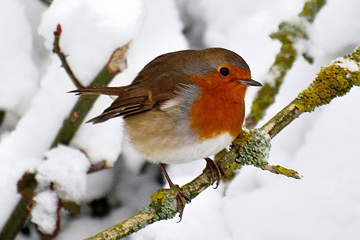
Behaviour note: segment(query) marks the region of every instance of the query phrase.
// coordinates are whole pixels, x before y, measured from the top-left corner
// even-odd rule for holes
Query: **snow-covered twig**
[[[51,144],[51,148],[56,148],[59,144],[68,145],[72,139],[98,97],[99,96],[84,96],[79,99],[71,111],[68,118],[64,122],[62,127]],[[5,236],[16,236],[23,226],[27,219],[31,211],[30,205],[31,207],[34,203],[22,197],[19,201],[4,227],[0,233],[0,240]],[[107,86],[116,75],[123,70],[125,65],[121,63],[121,71],[110,73],[108,71],[108,64],[112,62],[111,59],[94,79],[90,85],[90,87],[102,87]],[[54,48],[58,47],[54,51],[61,59],[65,69],[70,78],[75,78],[71,76],[72,71],[59,47],[59,42],[61,34],[61,26],[59,25],[54,33],[55,37],[54,42]],[[124,46],[123,57],[129,46],[129,43]],[[118,53],[121,49],[121,48],[114,51]],[[93,166],[98,170],[99,170],[99,166]],[[125,57],[122,62],[126,62]],[[79,82],[79,84],[74,83],[77,85],[82,86]],[[104,168],[106,168],[106,164],[103,164]],[[24,214],[17,214],[20,212]],[[13,219],[16,218],[16,221]]]
[[[299,96],[263,126],[261,127],[261,131],[265,132],[272,138],[302,113],[313,111],[315,108],[326,104],[336,97],[345,95],[354,86],[360,86],[360,73],[359,69],[360,63],[360,45],[353,53],[335,61],[330,65],[321,69],[318,76],[308,88],[298,95]],[[176,184],[174,187],[168,190],[161,189],[152,195],[150,204],[137,214],[122,222],[109,228],[86,240],[113,240],[122,238],[145,227],[154,222],[166,219],[173,218],[176,214],[176,204],[173,203],[176,201],[176,194],[180,189]],[[226,174],[230,175],[236,168],[234,164],[242,165],[235,162],[240,156],[243,149],[249,139],[251,139],[253,134],[258,130],[249,132],[247,137],[240,137],[234,140],[232,149],[222,157],[218,162],[226,170]],[[181,191],[192,199],[194,198],[212,184],[210,171],[205,171],[187,185],[182,186]],[[298,173],[290,169],[286,169],[279,166],[273,166],[266,164],[259,164],[259,167],[277,174],[282,174],[290,177],[301,178]]]
[[[259,90],[251,108],[251,111],[245,121],[245,126],[250,129],[255,127],[255,126],[263,117],[269,106],[273,104],[276,96],[282,84],[286,74],[292,67],[300,51],[305,51],[302,49],[298,49],[297,46],[301,43],[302,46],[308,39],[307,28],[308,24],[313,22],[317,14],[325,4],[326,0],[311,0],[306,2],[301,12],[295,20],[287,22],[280,23],[279,30],[275,33],[273,33],[269,36],[274,39],[278,39],[282,44],[279,52],[276,56],[275,60],[272,66],[271,66],[267,75],[268,80],[264,83],[262,88]],[[312,62],[311,58],[307,56],[306,52],[302,52],[303,55],[307,61]]]
[[[269,121],[260,128],[267,132],[272,138],[291,122],[304,112],[311,112],[317,107],[327,104],[336,97],[346,95],[353,86],[360,86],[360,73],[359,69],[360,61],[360,45],[351,54],[335,60],[333,63],[321,69],[316,78],[310,86],[298,95],[298,97],[294,100]]]

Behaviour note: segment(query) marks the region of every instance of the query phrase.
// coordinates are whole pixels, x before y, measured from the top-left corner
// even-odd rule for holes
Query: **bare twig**
[[[59,42],[60,42],[60,38],[62,31],[61,25],[59,24],[58,24],[55,33],[54,31],[54,36],[53,53],[57,54],[62,63],[62,67],[63,67],[74,84],[77,88],[84,88],[84,87],[76,77],[70,67],[64,54],[61,50]]]
[[[58,133],[51,146],[51,148],[56,147],[59,143],[68,145],[73,137],[97,98],[97,96],[84,96],[79,98],[79,99],[70,113],[68,118],[64,122],[63,126]],[[14,239],[17,234],[21,229],[26,221],[32,209],[26,207],[32,205],[23,196],[16,206],[12,214],[7,221],[0,235],[0,239]],[[59,44],[61,33],[61,26],[59,25],[54,33],[55,37],[54,42],[54,51],[60,58],[66,71],[77,87],[83,87],[72,73],[71,69],[66,60],[65,55],[61,51]],[[90,87],[103,87],[107,86],[117,73],[109,74],[107,70],[107,66],[106,64],[90,85]],[[12,236],[12,238],[6,237],[4,236]],[[126,44],[126,49],[129,47]]]

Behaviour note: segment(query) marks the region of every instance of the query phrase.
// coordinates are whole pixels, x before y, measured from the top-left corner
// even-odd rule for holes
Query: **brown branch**
[[[62,29],[60,24],[58,24],[55,33],[54,31],[54,36],[53,53],[57,54],[62,63],[62,66],[65,70],[72,81],[77,88],[84,88],[84,87],[76,77],[73,72],[68,63],[66,57],[63,52],[62,52],[59,44],[60,40],[61,32],[62,34]]]
[[[13,240],[24,225],[29,217],[34,203],[33,201],[29,201],[23,197],[21,197],[16,206],[5,225],[2,229],[0,233],[0,239],[5,240]]]
[[[336,97],[345,95],[354,86],[360,86],[360,71],[351,71],[345,67],[342,67],[342,63],[352,61],[355,65],[360,66],[360,45],[353,53],[341,59],[329,66],[322,68],[314,82],[286,107],[282,110],[260,129],[267,133],[272,138],[295,119],[303,112],[311,112],[317,107],[327,104]],[[148,206],[132,217],[101,232],[93,237],[87,238],[87,240],[113,240],[122,238],[145,227],[154,222],[166,219],[173,218],[176,214],[176,193],[180,190],[192,199],[194,198],[212,184],[210,171],[207,169],[191,182],[181,187],[176,185],[167,191],[163,189],[158,191],[151,196],[151,200]],[[230,176],[235,170],[241,166],[239,158],[242,150],[251,137],[254,131],[245,136],[240,135],[234,141],[231,150],[222,156],[218,162],[226,171]],[[302,178],[297,172],[277,166],[263,165],[260,164],[259,167],[277,174],[282,174],[296,178]],[[257,147],[255,144],[252,151],[257,151]]]
[[[98,97],[89,95],[80,97],[70,113],[68,118],[65,120],[63,125],[52,143],[51,148],[56,147],[59,143],[68,145],[86,116]],[[12,214],[7,221],[0,235],[0,239],[13,239],[22,228],[28,217],[32,209],[26,207],[31,203],[25,204],[28,200],[23,197],[21,197]],[[61,33],[61,26],[57,24],[57,28],[54,34],[54,51],[60,58],[67,73],[77,87],[83,87],[72,73],[71,69],[66,60],[65,55],[61,51],[59,44]],[[107,71],[107,64],[95,78],[90,85],[90,87],[106,87],[118,72],[112,74]],[[130,44],[127,44],[123,47],[127,50]],[[124,70],[124,65],[119,69]],[[4,236],[12,236],[12,238],[6,237]],[[125,55],[124,58],[124,62],[126,62]],[[127,51],[123,51],[124,55]]]

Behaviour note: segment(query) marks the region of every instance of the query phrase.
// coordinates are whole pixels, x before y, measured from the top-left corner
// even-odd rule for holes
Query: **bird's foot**
[[[161,163],[160,162],[159,166],[169,184],[170,188],[176,188],[177,192],[176,197],[177,207],[177,211],[179,211],[179,216],[180,218],[179,223],[182,219],[182,218],[186,203],[186,199],[189,202],[191,202],[191,198],[185,194],[179,186],[174,184],[173,183],[170,178],[163,164]]]
[[[221,178],[221,177],[226,175],[226,172],[224,168],[220,165],[209,158],[205,158],[206,162],[207,162],[204,171],[207,169],[209,169],[211,174],[211,180],[213,184],[216,181],[216,186],[214,187],[215,189],[219,186]],[[216,179],[215,181],[214,171],[216,172],[217,176],[217,181]]]
[[[181,219],[177,222],[181,222],[183,214],[185,208],[186,202],[191,202],[191,198],[188,196],[182,191],[181,192],[181,187],[176,196],[177,208],[177,209],[179,213],[179,218]]]

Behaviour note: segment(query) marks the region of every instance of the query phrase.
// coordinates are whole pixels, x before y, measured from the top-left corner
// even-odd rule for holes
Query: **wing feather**
[[[93,94],[102,94],[114,96],[117,96],[113,103],[99,115],[89,120],[88,122],[97,123],[103,122],[115,117],[121,116],[125,118],[138,114],[152,110],[161,110],[161,105],[168,100],[173,98],[179,88],[189,84],[195,84],[188,75],[183,72],[172,69],[168,72],[160,72],[164,69],[161,65],[161,58],[156,60],[155,65],[150,63],[143,69],[130,85],[122,87],[89,88],[80,89],[70,92],[74,92],[80,95]]]

